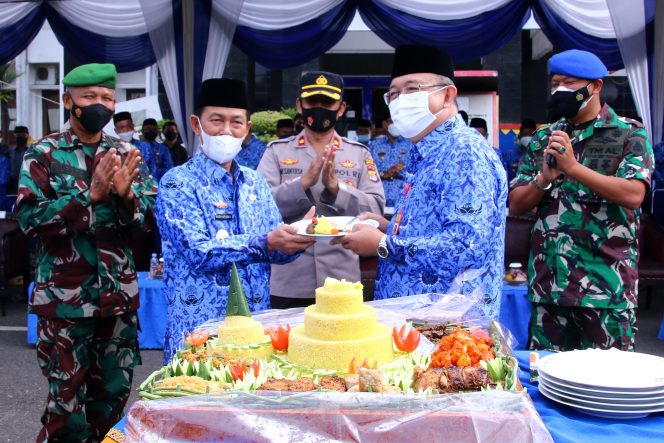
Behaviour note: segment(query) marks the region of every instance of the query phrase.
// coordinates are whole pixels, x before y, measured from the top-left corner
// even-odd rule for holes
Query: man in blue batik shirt
[[[149,118],[144,120],[141,129],[144,140],[138,141],[137,145],[145,162],[156,181],[159,182],[165,173],[173,167],[173,163],[169,148],[164,144],[156,141],[159,131],[158,125],[155,119]]]
[[[252,311],[270,309],[269,285],[270,263],[286,263],[296,258],[298,253],[313,244],[312,238],[296,235],[296,228],[284,224],[267,183],[257,172],[239,165],[234,159],[250,126],[246,112],[248,106],[244,84],[241,80],[207,79],[203,84],[190,123],[193,131],[201,141],[200,150],[186,163],[167,172],[162,179],[155,210],[163,242],[165,290],[168,308],[164,353],[164,363],[168,362],[174,353],[182,346],[185,335],[195,327],[210,319],[219,318],[225,315],[230,280],[231,264],[235,262]]]
[[[266,149],[266,144],[250,131],[249,130],[243,141],[241,151],[237,154],[236,160],[240,165],[245,166],[251,169],[256,170]]]
[[[391,212],[402,194],[404,189],[408,154],[412,145],[410,140],[401,136],[398,131],[391,118],[389,117],[382,121],[382,125],[388,133],[384,136],[380,136],[368,143],[368,147],[379,171],[384,188],[386,200],[386,212]]]
[[[380,256],[376,282],[375,299],[382,299],[422,293],[446,293],[457,276],[463,275],[458,290],[464,294],[477,294],[481,296],[474,311],[491,318],[498,318],[502,283],[507,185],[505,173],[497,153],[479,133],[464,124],[455,104],[457,91],[453,83],[453,69],[451,60],[443,50],[431,47],[404,45],[396,49],[391,85],[386,97],[392,118],[401,134],[415,143],[409,154],[408,177],[402,195],[397,203],[395,215],[390,222],[375,214],[365,214],[360,218],[373,218],[380,222],[380,229],[358,224],[348,236],[333,240],[363,256],[376,255]]]

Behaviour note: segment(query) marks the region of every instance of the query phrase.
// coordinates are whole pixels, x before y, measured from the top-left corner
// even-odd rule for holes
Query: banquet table
[[[138,282],[140,298],[140,306],[138,312],[140,326],[139,337],[139,344],[142,349],[162,349],[164,344],[164,338],[167,310],[167,305],[164,290],[164,280],[149,280],[147,272],[138,272]],[[525,349],[528,338],[528,325],[530,314],[530,305],[527,299],[527,285],[507,285],[503,285],[499,321],[511,331],[516,341],[512,348],[517,349]],[[36,329],[37,321],[36,315],[28,314],[28,322],[27,340],[28,344],[35,344],[37,339]],[[32,284],[28,292],[32,293]]]
[[[652,414],[646,418],[622,420],[595,417],[578,412],[566,406],[558,404],[541,395],[538,391],[537,384],[529,381],[529,351],[513,351],[519,362],[519,377],[524,388],[530,396],[547,429],[556,443],[578,442],[625,443],[625,441],[646,442],[664,442],[664,412]],[[124,417],[107,436],[105,443],[120,441],[116,439],[109,439],[108,435],[118,435],[118,431],[124,435],[126,424]],[[540,358],[550,353],[542,351]],[[417,440],[416,436],[413,441]]]

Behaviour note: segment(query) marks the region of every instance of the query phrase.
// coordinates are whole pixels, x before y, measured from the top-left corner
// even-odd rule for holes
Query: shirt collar
[[[419,141],[413,145],[414,148],[424,159],[440,151],[440,141],[448,138],[452,131],[462,125],[463,125],[463,121],[460,115],[458,114],[451,118],[446,120],[433,130],[426,135]]]

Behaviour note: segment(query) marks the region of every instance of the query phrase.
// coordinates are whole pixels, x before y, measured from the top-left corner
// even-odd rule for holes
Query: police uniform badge
[[[228,204],[220,200],[216,202],[215,203],[215,207],[219,209],[224,209],[228,208]]]
[[[342,162],[341,161],[340,165],[346,168],[352,168],[356,166],[356,164],[349,160],[346,160]]]
[[[289,157],[289,158],[282,160],[280,160],[280,163],[287,166],[290,166],[298,163],[298,160]]]

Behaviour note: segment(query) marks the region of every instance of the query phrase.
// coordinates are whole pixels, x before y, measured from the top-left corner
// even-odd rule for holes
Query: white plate
[[[660,389],[664,388],[664,358],[652,355],[639,353],[622,351],[615,349],[606,350],[586,349],[552,354],[542,358],[538,365],[538,370],[556,379],[590,388],[597,387],[608,388],[614,390],[629,390]]]
[[[642,390],[615,390],[607,388],[592,388],[571,383],[552,377],[540,371],[539,377],[542,381],[543,379],[547,385],[570,392],[574,392],[579,395],[583,395],[595,397],[634,399],[649,398],[664,398],[664,389]]]
[[[349,232],[356,223],[367,224],[376,228],[380,225],[376,220],[356,220],[348,225],[355,217],[349,216],[332,216],[326,218],[340,229],[346,228]],[[341,232],[338,234],[333,235],[323,234],[310,234],[306,233],[307,226],[311,223],[311,219],[304,219],[290,224],[298,229],[298,234],[303,236],[314,237],[318,240],[332,239],[332,238],[345,236],[348,232]]]
[[[654,398],[639,398],[635,399],[595,397],[584,395],[580,395],[575,392],[566,391],[550,384],[542,379],[540,379],[538,384],[546,387],[544,388],[554,394],[581,405],[592,407],[597,407],[614,410],[625,410],[649,408],[664,408],[664,397]]]
[[[652,413],[664,411],[664,408],[646,408],[639,410],[620,411],[601,408],[590,407],[582,406],[571,401],[565,399],[551,392],[544,386],[540,384],[538,387],[540,393],[544,396],[555,402],[566,405],[580,412],[590,415],[607,418],[618,419],[635,419],[645,417]]]

